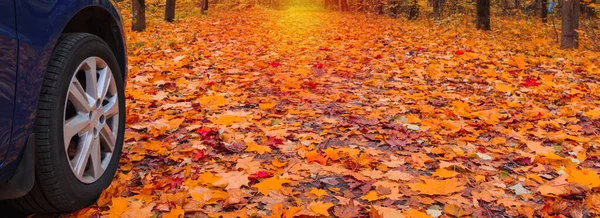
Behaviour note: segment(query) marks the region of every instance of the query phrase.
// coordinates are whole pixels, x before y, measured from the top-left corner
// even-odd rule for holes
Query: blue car
[[[110,183],[117,169],[123,143],[125,119],[125,102],[124,93],[126,73],[126,53],[124,35],[121,19],[115,4],[109,0],[0,0],[0,206],[1,216],[22,216],[30,214],[49,214],[73,211],[93,204],[102,192]]]

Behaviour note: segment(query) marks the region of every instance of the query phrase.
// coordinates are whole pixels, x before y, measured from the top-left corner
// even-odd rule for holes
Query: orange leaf
[[[328,209],[332,207],[334,204],[330,202],[322,202],[318,201],[316,202],[311,202],[308,206],[309,209],[313,212],[320,215],[326,216],[330,216],[329,212],[328,214]]]
[[[424,181],[424,183],[420,183],[408,184],[411,190],[420,192],[421,194],[432,195],[448,195],[465,189],[464,183],[460,182],[456,178],[444,180],[438,180],[430,179],[423,177],[420,178]]]

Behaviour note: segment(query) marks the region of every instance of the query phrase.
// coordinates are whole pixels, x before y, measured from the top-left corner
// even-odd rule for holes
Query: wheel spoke
[[[102,160],[100,142],[98,138],[94,139],[91,147],[90,156],[91,160],[90,162],[91,166],[89,166],[91,176],[95,179],[98,179],[102,174],[104,170],[103,171],[102,164]]]
[[[65,149],[68,149],[71,138],[77,134],[81,134],[83,130],[85,130],[88,125],[90,124],[89,120],[87,116],[82,114],[77,114],[77,115],[65,121],[65,124],[63,130],[63,134],[65,146]]]
[[[74,172],[76,176],[80,178],[82,177],[88,162],[88,158],[90,157],[90,154],[92,146],[93,141],[94,141],[92,132],[86,132],[82,137],[83,141],[81,141],[79,145],[76,153],[74,158],[72,159],[71,164]]]
[[[117,116],[119,112],[118,105],[118,96],[116,95],[106,99],[110,102],[108,104],[103,107],[105,116],[107,120],[108,119],[114,117],[116,114]]]
[[[73,104],[77,111],[88,113],[91,109],[91,108],[88,96],[85,91],[80,82],[77,78],[73,78],[73,79],[69,87],[68,94],[68,100]]]
[[[110,125],[104,125],[100,132],[100,136],[101,142],[105,145],[108,150],[108,152],[113,152],[115,146],[116,140],[115,136],[112,130],[109,126]]]
[[[110,69],[111,68],[106,67],[105,68],[99,71],[98,71],[100,75],[100,78],[98,82],[99,101],[102,102],[103,102],[106,97],[111,81],[112,73]]]
[[[85,62],[88,67],[89,68],[85,70],[86,80],[86,90],[87,94],[91,96],[95,100],[99,98],[98,91],[97,71],[96,58],[94,57],[90,57],[85,60]],[[91,102],[94,103],[96,102]]]

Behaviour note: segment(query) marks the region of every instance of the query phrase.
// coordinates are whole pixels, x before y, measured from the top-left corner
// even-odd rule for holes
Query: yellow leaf
[[[210,118],[208,119],[210,120],[215,124],[229,126],[235,123],[237,123],[246,120],[246,118],[244,117],[232,115],[221,115],[216,117]]]
[[[376,191],[369,191],[366,195],[362,196],[361,199],[369,201],[369,202],[378,200],[379,199],[378,194]]]
[[[567,168],[566,171],[569,175],[568,179],[566,179],[570,182],[574,182],[591,189],[598,187],[600,187],[600,177],[596,171],[588,169],[584,169],[580,170],[573,168]]]
[[[432,217],[425,213],[415,209],[409,209],[401,213],[407,218],[430,218]]]
[[[166,213],[161,216],[164,218],[175,218],[184,217],[185,212],[184,211],[178,204],[176,207],[176,209],[172,209],[169,213]]]
[[[584,113],[584,115],[592,119],[596,119],[600,118],[600,109],[594,109],[596,110],[591,110]]]
[[[258,192],[266,196],[269,192],[271,190],[276,190],[276,191],[280,190],[283,184],[291,182],[289,181],[291,180],[284,179],[280,179],[277,177],[272,177],[264,180],[252,186],[258,189]]]
[[[284,217],[287,218],[293,218],[297,212],[298,213],[302,208],[300,207],[290,207],[290,209],[289,207],[285,213],[284,212]]]
[[[449,195],[453,193],[458,192],[465,189],[464,183],[460,182],[456,178],[444,180],[438,180],[430,179],[423,177],[420,178],[424,181],[424,183],[420,183],[408,184],[411,190],[420,192],[421,194],[432,195]]]
[[[322,151],[325,155],[325,157],[331,160],[335,161],[339,159],[338,151],[337,150],[330,147]]]
[[[327,191],[313,187],[312,188],[310,193],[315,195],[319,198],[328,194]]]
[[[513,93],[515,89],[512,85],[508,84],[505,84],[501,82],[498,83],[497,82],[495,88],[499,91],[504,92],[508,92]]]
[[[211,96],[204,96],[198,99],[198,103],[199,102],[201,106],[211,108],[216,108],[227,105],[228,104],[224,96],[218,95],[215,95]]]
[[[112,204],[110,207],[109,213],[109,217],[113,218],[117,218],[119,217],[127,210],[129,202],[128,199],[122,197],[118,197],[116,198],[112,198]]]
[[[287,162],[280,162],[276,156],[272,161],[271,164],[276,167],[283,167],[287,165]]]
[[[269,146],[259,145],[258,144],[254,142],[251,142],[246,144],[248,145],[246,149],[247,152],[251,152],[253,151],[259,154],[271,153],[271,149]]]
[[[334,204],[330,202],[322,202],[319,201],[315,202],[311,202],[308,206],[309,209],[313,212],[317,214],[329,217],[331,215],[328,213],[328,209],[332,207]]]
[[[199,175],[199,177],[202,182],[201,183],[205,185],[212,184],[212,183],[217,181],[221,178],[218,176],[216,176],[210,171],[203,173]]]
[[[439,169],[438,169],[431,175],[437,176],[441,178],[451,178],[459,174],[459,173],[456,172],[452,170],[449,170],[441,168]]]
[[[276,103],[277,102],[272,102],[270,103],[263,103],[259,104],[259,108],[262,110],[267,110],[275,107]]]

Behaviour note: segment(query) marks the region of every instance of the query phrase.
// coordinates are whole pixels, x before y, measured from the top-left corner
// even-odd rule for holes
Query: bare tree
[[[145,18],[145,0],[132,0],[132,11],[133,15],[132,24],[132,30],[135,31],[144,31],[146,27]]]
[[[562,31],[561,48],[578,48],[578,35],[576,31],[575,31],[579,26],[580,0],[565,0],[562,6]]]

